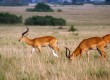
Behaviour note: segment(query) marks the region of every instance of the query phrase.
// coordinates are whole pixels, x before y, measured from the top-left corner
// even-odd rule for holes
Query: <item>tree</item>
[[[72,2],[73,4],[77,2],[77,0],[72,0]]]
[[[105,1],[110,3],[110,0],[107,0]]]
[[[44,3],[39,3],[35,6],[34,10],[36,11],[43,12],[52,12],[53,11],[50,7],[50,6]]]

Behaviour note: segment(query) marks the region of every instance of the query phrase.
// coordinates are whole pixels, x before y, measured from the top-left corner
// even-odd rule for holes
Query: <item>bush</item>
[[[78,30],[73,26],[75,25],[71,25],[69,31],[75,32],[76,31]]]
[[[40,3],[36,4],[36,5],[34,9],[29,8],[28,10],[27,8],[27,11],[31,11],[44,12],[53,12],[53,11],[50,7],[50,6],[44,3]]]
[[[62,10],[60,9],[58,9],[57,12],[62,12]]]
[[[22,16],[19,16],[19,17],[13,14],[5,13],[0,13],[0,23],[5,24],[12,24],[21,23],[22,21]]]
[[[43,25],[41,26],[48,25],[54,25],[54,26],[58,25],[62,26],[66,24],[66,21],[64,19],[60,18],[55,18],[51,16],[43,16],[45,17],[41,16],[32,16],[34,17],[30,17],[25,20],[25,25]]]

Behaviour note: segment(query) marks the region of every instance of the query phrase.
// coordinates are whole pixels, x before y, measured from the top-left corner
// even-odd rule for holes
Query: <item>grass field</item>
[[[65,57],[65,50],[64,46],[66,46],[72,51],[74,50],[83,39],[95,36],[100,36],[100,37],[110,33],[110,13],[110,6],[99,6],[86,5],[82,6],[66,6],[52,7],[56,10],[60,8],[64,11],[60,13],[56,11],[52,13],[52,12],[46,13],[42,13],[34,12],[36,13],[28,12],[24,10],[28,7],[14,7],[16,8],[10,7],[0,7],[0,12],[8,12],[23,16],[23,18],[26,18],[33,15],[52,15],[56,17],[61,17],[66,19],[68,24],[68,25],[73,24],[75,24],[75,28],[79,30],[75,33],[78,33],[77,37],[73,32],[68,32],[68,30],[69,26],[64,26],[64,29],[58,29],[59,26],[53,27],[55,26],[28,26],[30,30],[28,37],[31,38],[49,35],[56,37],[58,39],[60,51],[60,55],[59,58],[55,58],[52,54],[51,48],[47,47],[43,47],[42,50],[42,54],[38,53],[38,51],[34,52],[30,58],[31,49],[32,48],[24,43],[18,41],[21,36],[21,34],[26,28],[27,27],[21,24],[15,25],[0,25],[0,80],[110,80],[110,46],[108,43],[108,48],[104,50],[107,54],[107,61],[101,60],[98,59],[99,55],[97,51],[95,50],[90,51],[90,60],[88,63],[87,58],[87,57],[84,53],[81,59],[77,58],[71,62]]]

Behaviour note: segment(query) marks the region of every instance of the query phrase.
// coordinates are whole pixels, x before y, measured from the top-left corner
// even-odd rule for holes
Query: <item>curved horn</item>
[[[22,33],[22,36],[24,36],[28,31],[29,33],[29,29],[28,26],[26,31]]]
[[[69,58],[70,58],[70,53],[71,51],[66,47],[65,46],[66,49],[66,57]],[[67,53],[68,52],[69,50],[69,53]]]

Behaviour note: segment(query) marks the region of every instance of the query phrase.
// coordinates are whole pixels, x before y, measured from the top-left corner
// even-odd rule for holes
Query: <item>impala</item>
[[[108,34],[102,37],[105,42],[106,42],[106,44],[110,43],[110,34]]]
[[[79,54],[81,58],[82,53],[86,52],[88,59],[89,62],[89,50],[96,49],[97,49],[101,56],[104,56],[102,57],[106,58],[106,54],[104,50],[104,48],[106,45],[106,43],[102,38],[98,37],[92,37],[87,39],[82,40],[80,44],[78,46],[72,53],[71,55],[70,53],[71,51],[66,47],[65,46],[66,50],[66,57],[70,59],[70,60],[75,59],[73,58],[78,56]],[[69,52],[69,53],[68,54],[68,52]]]
[[[59,49],[57,45],[58,44],[58,40],[54,37],[50,36],[39,37],[32,39],[28,38],[27,36],[28,34],[27,33],[29,32],[29,28],[27,26],[27,30],[24,32],[22,34],[21,39],[20,37],[19,41],[25,42],[29,45],[32,46],[32,49],[31,53],[33,53],[37,47],[39,51],[41,54],[41,47],[49,46],[52,50],[53,51],[53,55],[56,57],[58,57],[57,52],[59,52]]]

